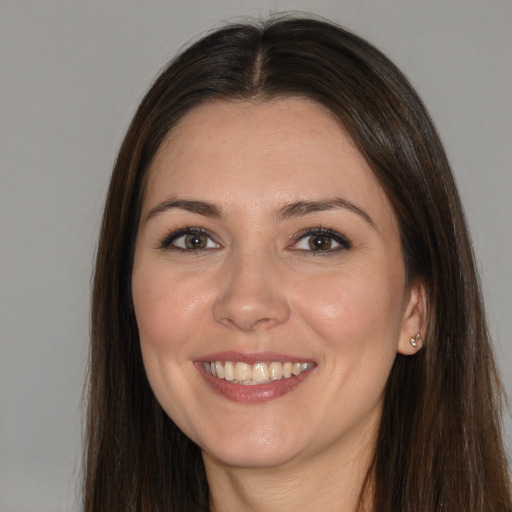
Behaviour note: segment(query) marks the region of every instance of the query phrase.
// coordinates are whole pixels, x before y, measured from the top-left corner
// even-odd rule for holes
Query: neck
[[[365,456],[361,457],[361,450],[349,450],[343,453],[334,446],[318,455],[315,461],[292,461],[278,467],[252,468],[229,467],[206,453],[203,456],[210,489],[211,503],[210,508],[211,512],[239,512],[243,511],[260,512],[289,512],[306,509],[311,512],[324,512],[334,510],[341,512],[370,512],[372,507],[359,502],[361,493],[371,461],[372,448],[365,450]],[[372,501],[364,495],[366,503]]]

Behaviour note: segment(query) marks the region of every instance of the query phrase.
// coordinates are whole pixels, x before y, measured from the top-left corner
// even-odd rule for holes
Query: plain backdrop
[[[268,1],[219,0],[211,1],[0,0],[0,153],[1,159],[0,192],[0,511],[5,512],[78,512],[82,405],[81,398],[87,355],[89,286],[101,209],[116,152],[137,104],[159,70],[184,45],[223,21],[242,16],[265,16],[275,11],[299,10],[312,12],[340,23],[373,42],[399,65],[417,88],[429,108],[447,148],[464,203],[477,254],[496,352],[509,394],[512,390],[512,209],[510,203],[512,188],[511,156],[512,134],[512,4],[510,0],[366,0]],[[512,429],[507,419],[506,434],[509,448]]]

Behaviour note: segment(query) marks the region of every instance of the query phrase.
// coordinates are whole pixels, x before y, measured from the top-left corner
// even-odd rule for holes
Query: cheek
[[[197,276],[191,276],[178,278],[161,268],[156,266],[134,271],[132,282],[132,289],[134,305],[141,343],[143,350],[148,347],[163,350],[167,350],[186,344],[188,337],[197,325],[200,318],[204,317],[206,304],[208,299],[199,285]]]
[[[204,316],[204,297],[196,286],[196,281],[192,278],[179,278],[174,274],[169,273],[165,266],[156,264],[135,267],[132,279],[132,290],[135,313],[139,332],[140,344],[146,374],[156,398],[168,415],[179,424],[185,426],[190,425],[183,397],[193,396],[193,391],[185,374],[190,368],[189,361],[195,343],[190,343],[192,333],[197,332],[198,321]]]
[[[367,267],[361,270],[352,268],[350,273],[337,272],[301,286],[296,303],[307,306],[300,307],[302,316],[307,318],[307,323],[325,339],[337,345],[342,344],[352,345],[357,340],[357,347],[365,346],[365,340],[375,342],[375,338],[397,341],[401,316],[401,306],[404,281],[400,273],[369,271]]]

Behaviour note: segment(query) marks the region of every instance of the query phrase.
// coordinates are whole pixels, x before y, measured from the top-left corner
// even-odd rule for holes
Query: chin
[[[283,429],[261,428],[253,428],[252,430],[242,433],[242,429],[226,429],[221,436],[209,437],[207,442],[199,442],[204,457],[213,459],[227,466],[249,468],[268,468],[282,466],[299,456],[304,442],[301,437]]]
[[[281,447],[278,449],[266,447],[261,448],[261,443],[255,443],[254,447],[245,445],[241,446],[217,447],[214,450],[202,449],[203,457],[213,460],[225,466],[240,468],[272,468],[284,466],[298,456],[298,451],[297,447],[293,450]]]

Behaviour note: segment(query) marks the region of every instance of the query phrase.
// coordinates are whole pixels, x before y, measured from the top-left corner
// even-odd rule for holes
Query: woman
[[[85,484],[85,510],[207,511],[255,510],[424,511],[504,511],[512,508],[505,456],[500,433],[500,384],[489,343],[471,246],[459,199],[443,148],[424,106],[398,69],[367,42],[330,23],[306,19],[281,19],[259,25],[231,25],[200,40],[167,67],[144,98],[124,141],[112,176],[99,243],[92,306],[92,340]]]

